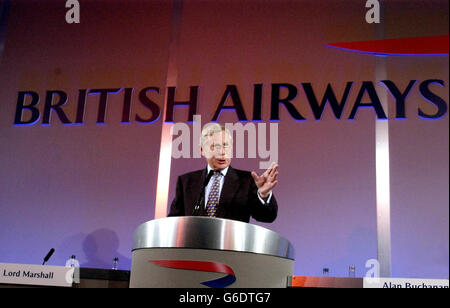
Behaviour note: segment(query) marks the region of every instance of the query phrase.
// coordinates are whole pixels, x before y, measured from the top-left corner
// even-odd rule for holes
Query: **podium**
[[[142,224],[135,230],[132,254],[132,263],[130,281],[130,288],[199,288],[206,287],[221,288],[225,287],[236,288],[286,288],[288,277],[293,275],[294,257],[294,248],[290,242],[275,232],[262,227],[238,221],[218,218],[185,216],[187,217],[170,217],[153,220]]]

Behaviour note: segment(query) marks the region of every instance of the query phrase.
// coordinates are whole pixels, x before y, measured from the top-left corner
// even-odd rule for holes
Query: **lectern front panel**
[[[169,217],[147,222],[139,226],[135,231],[134,238],[132,268],[130,280],[130,287],[174,287],[178,288],[215,287],[258,288],[286,287],[288,277],[293,275],[294,259],[294,250],[289,241],[272,231],[262,227],[242,222],[224,219],[204,217]]]

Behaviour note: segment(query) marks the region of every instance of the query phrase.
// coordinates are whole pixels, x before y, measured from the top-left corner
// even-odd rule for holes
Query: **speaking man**
[[[176,188],[176,195],[170,207],[169,216],[207,216],[237,220],[249,223],[250,217],[262,222],[273,222],[277,216],[278,206],[272,190],[277,185],[278,166],[275,162],[261,175],[251,172],[235,169],[230,166],[232,153],[232,138],[227,130],[219,124],[213,124],[207,126],[202,132],[200,141],[201,153],[208,165],[204,169],[187,173],[178,177]]]

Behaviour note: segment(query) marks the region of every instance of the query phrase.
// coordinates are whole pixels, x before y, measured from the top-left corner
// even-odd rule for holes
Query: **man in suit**
[[[171,205],[169,216],[189,216],[193,215],[223,218],[249,222],[250,217],[262,222],[273,222],[277,216],[278,206],[272,190],[277,183],[278,166],[275,162],[260,177],[257,173],[235,169],[230,166],[232,153],[232,139],[228,131],[222,126],[218,124],[212,124],[203,130],[200,141],[201,153],[206,159],[207,167],[201,170],[190,172],[178,177],[176,188],[176,195]],[[201,194],[203,186],[206,185],[204,194]],[[205,183],[208,178],[208,174],[211,174],[209,181]]]

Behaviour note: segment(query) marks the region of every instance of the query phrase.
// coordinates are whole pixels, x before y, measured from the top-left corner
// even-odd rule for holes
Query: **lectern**
[[[165,288],[194,288],[211,287],[260,288],[287,287],[287,277],[293,275],[294,257],[294,249],[290,242],[275,232],[259,226],[233,220],[205,217],[188,217],[170,217],[153,220],[142,224],[135,230],[132,257],[132,264],[130,282],[130,288],[160,287]]]

